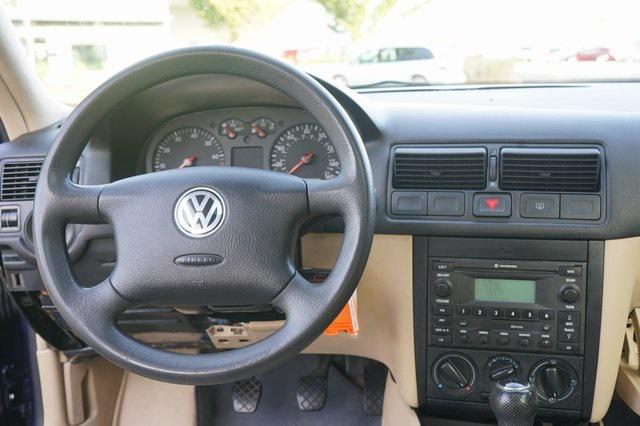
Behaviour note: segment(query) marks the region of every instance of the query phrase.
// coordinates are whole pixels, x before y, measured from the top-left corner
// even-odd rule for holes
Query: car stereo
[[[428,339],[432,346],[493,349],[514,351],[571,354],[582,354],[584,338],[585,285],[586,263],[570,262],[528,261],[445,258],[430,258],[429,294],[430,314],[428,320]]]

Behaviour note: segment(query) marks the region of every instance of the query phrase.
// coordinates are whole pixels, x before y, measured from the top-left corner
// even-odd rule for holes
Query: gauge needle
[[[185,168],[187,167],[191,167],[194,163],[196,159],[196,156],[192,156],[194,155],[187,157],[186,157],[178,168],[179,169]]]
[[[263,138],[267,136],[267,134],[265,130],[258,126],[254,124],[253,127],[254,130],[260,138]]]
[[[292,174],[296,172],[302,167],[306,164],[310,163],[311,160],[313,156],[313,152],[310,152],[301,157],[301,158],[288,172],[288,174]]]
[[[233,139],[237,136],[237,134],[234,130],[227,126],[227,127],[224,128],[224,132],[228,138]]]

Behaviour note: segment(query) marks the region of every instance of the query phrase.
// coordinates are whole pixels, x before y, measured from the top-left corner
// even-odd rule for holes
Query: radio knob
[[[434,290],[437,297],[441,297],[442,298],[447,297],[451,294],[452,290],[452,288],[451,283],[447,280],[439,280],[435,282]]]
[[[580,297],[580,290],[578,286],[572,285],[567,285],[562,288],[560,293],[560,297],[563,302],[568,304],[572,304],[578,301]]]

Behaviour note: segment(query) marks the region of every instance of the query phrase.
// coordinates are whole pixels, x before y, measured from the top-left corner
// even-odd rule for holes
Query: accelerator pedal
[[[262,385],[255,377],[251,377],[251,378],[238,381],[233,384],[232,397],[233,395],[233,408],[238,413],[253,413],[257,408],[261,397]]]
[[[363,408],[365,413],[370,416],[381,416],[382,412],[387,373],[387,369],[382,363],[375,363],[364,367],[364,374]]]

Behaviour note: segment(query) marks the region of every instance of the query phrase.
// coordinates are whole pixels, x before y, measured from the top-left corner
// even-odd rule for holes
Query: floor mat
[[[198,426],[234,425],[277,425],[282,426],[303,425],[308,426],[319,425],[323,426],[334,425],[375,426],[382,424],[380,417],[366,415],[363,410],[363,399],[362,390],[354,385],[332,366],[328,371],[328,396],[323,410],[303,412],[298,409],[296,397],[297,382],[299,378],[312,372],[318,363],[319,357],[311,355],[302,355],[270,371],[256,376],[262,384],[262,395],[256,411],[252,413],[238,413],[233,410],[232,395],[233,384],[197,387]]]

